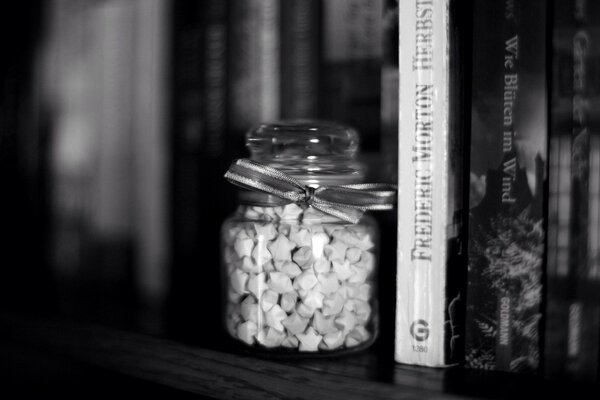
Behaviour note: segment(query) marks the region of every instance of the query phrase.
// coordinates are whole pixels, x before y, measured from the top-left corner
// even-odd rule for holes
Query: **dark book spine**
[[[231,5],[229,30],[230,36],[228,49],[231,59],[236,61],[230,64],[229,73],[229,129],[238,139],[235,145],[241,150],[243,146],[243,134],[253,126],[262,122],[269,122],[280,118],[281,95],[280,38],[280,7],[282,2],[274,0],[231,0]]]
[[[540,363],[540,330],[543,262],[545,241],[544,206],[544,190],[546,175],[547,143],[546,129],[547,119],[546,70],[546,10],[544,1],[487,1],[475,0],[473,11],[473,35],[471,145],[470,163],[471,177],[468,251],[469,255],[466,334],[466,366],[477,368],[536,373]],[[489,29],[493,25],[500,28]]]
[[[380,172],[382,179],[395,184],[398,178],[398,131],[399,109],[398,101],[399,97],[399,60],[398,49],[399,27],[398,0],[386,0],[383,21],[383,56],[381,74],[381,152],[384,162],[384,170]]]
[[[570,133],[571,141],[571,196],[570,209],[565,211],[570,213],[570,234],[568,287],[569,309],[567,359],[566,367],[568,375],[576,379],[592,380],[596,378],[598,373],[598,363],[600,315],[594,285],[593,244],[593,224],[590,220],[594,205],[590,201],[590,188],[592,173],[590,162],[593,156],[591,138],[593,131],[592,120],[594,116],[593,100],[597,93],[597,70],[594,66],[594,57],[598,58],[598,6],[589,1],[576,1],[573,9],[574,29],[572,39],[573,47],[572,68],[572,108]]]
[[[285,118],[312,118],[317,116],[318,108],[318,76],[320,42],[319,21],[320,4],[318,0],[289,0],[281,3],[281,116]]]
[[[230,139],[226,134],[228,83],[228,54],[227,50],[229,1],[220,0],[200,1],[190,0],[178,0],[172,4],[172,67],[171,83],[172,87],[171,114],[171,239],[173,266],[171,277],[170,305],[175,323],[186,319],[188,326],[172,326],[174,334],[191,335],[200,334],[202,321],[190,318],[187,314],[195,310],[192,304],[209,304],[212,300],[208,296],[209,290],[198,290],[199,286],[208,282],[219,282],[219,236],[220,224],[228,210],[232,197],[223,193],[225,184],[222,178],[229,153],[227,149]],[[206,321],[214,321],[216,327],[219,323],[219,311],[217,304],[206,311]]]
[[[5,269],[0,283],[0,307],[11,310],[22,309],[41,311],[50,307],[53,299],[51,273],[47,264],[47,251],[49,207],[47,184],[48,162],[48,138],[41,109],[40,78],[39,64],[41,40],[45,27],[44,15],[45,3],[40,0],[27,0],[3,5],[0,17],[0,46],[4,60],[0,64],[0,183],[4,189],[0,198],[0,231]]]
[[[356,127],[361,135],[361,149],[369,151],[380,150],[380,97],[382,53],[383,0],[377,0],[365,2],[358,0],[322,0],[322,14],[321,65],[319,117],[339,121]]]
[[[571,131],[573,87],[573,67],[574,1],[555,1],[553,5],[552,52],[549,134],[548,220],[546,278],[546,318],[544,362],[545,373],[550,376],[564,374],[567,357],[569,306],[567,298],[567,280],[569,260],[570,223],[571,181]]]

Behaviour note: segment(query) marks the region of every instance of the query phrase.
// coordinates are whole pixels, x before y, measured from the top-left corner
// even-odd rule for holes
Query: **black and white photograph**
[[[17,399],[136,397],[200,399],[600,399],[600,2],[593,0],[18,0],[0,5],[0,255],[0,398]]]

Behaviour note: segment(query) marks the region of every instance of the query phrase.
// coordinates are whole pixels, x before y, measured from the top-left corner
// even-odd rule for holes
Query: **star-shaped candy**
[[[364,326],[358,325],[357,325],[351,333],[359,337],[364,341],[368,340],[371,336],[369,332]]]
[[[339,293],[333,293],[325,298],[323,301],[323,315],[328,316],[336,315],[340,313],[344,306],[344,300]]]
[[[313,266],[314,271],[318,274],[325,274],[330,272],[331,268],[331,262],[325,258],[322,257],[317,259],[314,261]]]
[[[305,318],[311,318],[314,314],[315,310],[314,308],[307,305],[302,302],[298,302],[298,304],[296,308],[297,313],[301,316]]]
[[[260,300],[261,309],[265,312],[269,311],[274,305],[278,303],[279,297],[279,295],[275,292],[271,290],[266,290],[263,294]]]
[[[301,333],[296,335],[300,343],[299,348],[300,351],[318,351],[318,347],[323,337],[317,333],[312,327],[308,327],[305,333]]]
[[[233,247],[234,246],[227,246],[224,250],[223,255],[225,263],[229,266],[232,266],[239,258]]]
[[[235,337],[237,334],[237,327],[238,325],[241,321],[240,314],[238,313],[229,313],[227,316],[226,320],[226,324],[227,330],[229,334]]]
[[[366,283],[359,285],[358,289],[355,295],[355,297],[361,300],[365,301],[369,301],[371,297],[371,293],[372,289],[371,285],[367,283]]]
[[[285,261],[280,264],[279,271],[286,274],[288,276],[293,279],[294,278],[298,276],[302,273],[302,271],[298,265],[294,262],[290,261]]]
[[[289,236],[291,229],[291,225],[287,223],[280,223],[277,229],[278,229],[278,233],[283,235],[287,237],[288,236]]]
[[[251,321],[257,323],[259,315],[259,310],[258,305],[252,296],[247,296],[244,300],[240,305],[240,312],[242,316],[245,321]]]
[[[266,278],[265,273],[260,273],[258,274],[250,274],[247,285],[248,290],[253,294],[256,299],[261,299],[263,292],[267,290]]]
[[[271,254],[274,260],[280,260],[282,261],[291,260],[291,255],[292,251],[295,247],[295,243],[291,241],[283,234],[279,234],[275,240],[270,242],[267,247]]]
[[[351,269],[352,273],[350,277],[348,278],[348,282],[357,284],[364,283],[369,273],[366,269],[360,268],[355,267],[357,266],[351,265],[350,269]]]
[[[264,207],[263,210],[263,219],[267,221],[271,221],[277,218],[277,216],[274,210],[274,207]]]
[[[323,251],[327,258],[331,261],[345,261],[345,254],[348,246],[342,241],[335,238],[332,242],[324,247]]]
[[[239,268],[245,272],[250,273],[258,273],[260,270],[259,264],[255,263],[252,257],[244,256],[239,262]]]
[[[335,323],[337,327],[345,332],[351,331],[356,325],[356,319],[355,315],[351,312],[344,309],[340,314],[335,320]]]
[[[254,343],[254,338],[258,331],[256,323],[250,321],[246,321],[246,322],[239,324],[237,328],[237,337],[241,340],[250,345]]]
[[[347,335],[345,339],[345,343],[346,347],[354,347],[366,341],[370,338],[370,335],[363,326],[357,326]]]
[[[354,299],[354,305],[353,310],[359,323],[365,324],[369,321],[371,314],[371,308],[370,304],[366,301],[361,300],[357,299]]]
[[[229,281],[232,289],[237,293],[242,294],[246,293],[246,283],[248,279],[248,274],[236,268],[229,276]]]
[[[323,343],[326,347],[326,349],[331,350],[333,350],[340,347],[344,342],[345,337],[342,331],[334,331],[336,332],[329,333],[323,336]]]
[[[276,270],[273,260],[271,260],[263,264],[262,268],[265,273],[271,272]]]
[[[260,213],[253,207],[246,207],[246,208],[244,211],[244,218],[247,219],[252,220],[256,220],[260,219]]]
[[[320,274],[317,277],[321,285],[321,289],[324,294],[329,294],[337,291],[340,287],[336,272],[330,272],[332,273]]]
[[[281,294],[292,291],[293,289],[292,281],[288,275],[282,272],[269,272],[269,288],[277,293]]]
[[[299,343],[298,339],[294,336],[286,336],[286,338],[282,341],[281,346],[289,348],[297,348],[299,344]]]
[[[225,231],[224,237],[227,244],[232,245],[242,229],[243,228],[239,225],[234,225]]]
[[[271,260],[272,256],[270,252],[267,247],[268,242],[261,239],[258,239],[255,247],[252,252],[252,258],[255,262],[258,267],[260,267]]]
[[[229,302],[234,303],[234,304],[239,302],[243,294],[237,292],[230,287],[227,294],[227,299],[228,297]]]
[[[313,288],[317,284],[318,280],[317,276],[315,274],[312,270],[306,270],[299,275],[299,276],[295,278],[294,283],[294,287],[307,291]]]
[[[361,257],[361,251],[359,248],[355,247],[349,247],[346,252],[346,259],[352,264],[353,264],[359,261]]]
[[[305,294],[302,298],[302,302],[309,307],[313,309],[317,309],[323,307],[324,296],[322,292],[317,289],[312,289]]]
[[[300,266],[301,268],[305,269],[311,266],[313,261],[313,253],[311,248],[307,246],[299,248],[295,251],[292,258],[294,262]]]
[[[308,225],[313,235],[320,233],[327,235],[325,232],[323,225],[319,223],[317,224]]]
[[[282,325],[286,328],[289,334],[295,335],[304,332],[307,326],[309,319],[301,317],[300,315],[295,312],[282,321]]]
[[[270,222],[262,224],[260,223],[254,223],[253,225],[256,232],[256,236],[258,240],[270,241],[276,238],[278,234],[274,224]]]
[[[347,282],[343,282],[340,287],[338,291],[339,294],[345,299],[351,299],[357,297],[359,289],[357,285],[348,283]]]
[[[284,333],[275,329],[270,327],[266,327],[257,334],[257,341],[265,347],[270,348],[277,347],[281,345],[286,336]]]
[[[281,332],[283,332],[284,327],[281,322],[287,317],[286,311],[285,313],[278,304],[275,304],[270,310],[265,313],[265,317],[267,325]]]
[[[340,235],[340,239],[342,240],[350,246],[358,248],[362,250],[367,250],[371,249],[374,245],[371,239],[370,235],[366,230],[358,228],[355,226],[351,227],[347,227]]]
[[[340,281],[344,281],[351,277],[352,276],[354,272],[351,267],[350,263],[346,260],[343,261],[335,260],[333,262],[332,260],[332,265],[333,269],[337,276]]]
[[[297,226],[292,226],[290,230],[289,239],[294,242],[295,242],[298,247],[311,246],[312,240],[312,235],[310,231],[306,228],[301,227]]]
[[[349,335],[351,334],[347,335],[344,341],[345,346],[349,348],[358,346],[361,342],[359,338],[358,338],[354,335]]]
[[[359,261],[355,263],[356,266],[370,272],[373,270],[375,262],[374,255],[369,251],[361,251],[361,256]]]
[[[317,310],[314,314],[314,316],[312,321],[312,325],[319,334],[324,335],[331,333],[338,332],[338,330],[335,325],[334,318],[332,317],[328,318],[324,316],[321,312]]]
[[[301,207],[294,203],[291,203],[284,206],[279,210],[280,212],[279,217],[283,220],[298,220],[299,218],[302,214],[304,210]]]
[[[295,308],[298,296],[297,293],[293,291],[294,292],[290,292],[282,294],[280,301],[280,305],[283,310],[289,313],[290,312]]]
[[[251,238],[245,237],[239,237],[234,241],[234,249],[236,253],[240,259],[246,256],[251,256],[251,253],[254,246],[254,242]]]
[[[341,232],[344,228],[344,226],[339,224],[324,224],[323,227],[326,234],[332,237],[336,237],[337,236],[336,232],[340,231]]]

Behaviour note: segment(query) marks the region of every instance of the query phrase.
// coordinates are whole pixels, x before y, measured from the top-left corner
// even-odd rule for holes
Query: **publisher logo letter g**
[[[419,342],[424,341],[429,338],[429,329],[427,321],[422,319],[418,319],[413,322],[410,327],[410,333],[413,338]]]

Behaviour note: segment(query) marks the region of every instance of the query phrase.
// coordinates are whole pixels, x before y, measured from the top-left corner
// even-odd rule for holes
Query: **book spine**
[[[281,3],[281,113],[283,118],[311,118],[317,116],[318,108],[318,77],[319,55],[319,15],[320,9],[318,0],[290,0]]]
[[[140,298],[145,304],[156,305],[163,303],[168,287],[167,260],[168,256],[167,223],[166,215],[167,207],[167,164],[168,148],[165,144],[166,120],[166,100],[165,98],[167,49],[166,36],[166,0],[135,0],[133,4],[135,13],[134,52],[134,71],[132,75],[134,95],[132,121],[134,162],[133,169],[133,206],[136,261],[134,268],[135,285]]]
[[[545,242],[545,190],[547,150],[546,37],[546,10],[544,1],[488,1],[476,0],[474,4],[473,25],[473,51],[470,173],[471,177],[468,251],[469,257],[466,321],[466,365],[475,368],[535,373],[539,367],[543,261]],[[493,24],[500,29],[490,29]]]
[[[573,49],[572,63],[573,67],[572,80],[573,84],[571,142],[571,172],[570,177],[572,183],[570,217],[571,221],[570,232],[569,294],[570,296],[568,334],[568,349],[566,366],[568,374],[575,379],[591,380],[596,378],[598,373],[598,365],[600,313],[593,283],[594,281],[593,248],[597,244],[590,242],[594,234],[590,211],[594,212],[594,206],[589,194],[596,190],[591,187],[597,182],[589,182],[593,175],[590,165],[596,140],[592,143],[591,138],[593,128],[592,121],[594,117],[593,101],[597,107],[597,86],[594,82],[598,71],[594,65],[594,57],[598,57],[597,35],[598,31],[598,8],[590,1],[577,1],[574,10],[575,30],[572,37]]]
[[[229,112],[230,116],[231,129],[240,139],[237,144],[240,148],[243,144],[241,137],[250,127],[262,122],[271,121],[280,118],[280,38],[280,3],[276,0],[234,0],[231,4],[231,26],[230,57],[237,62],[231,63],[230,74],[231,91]]]
[[[387,0],[385,6],[383,28],[383,58],[381,74],[381,151],[384,163],[383,171],[381,172],[382,178],[391,183],[396,183],[398,178],[398,171],[397,167],[398,159],[398,119],[399,83],[398,43],[399,31],[398,0]]]
[[[383,44],[382,35],[384,0],[364,1],[360,0],[322,0],[322,48],[319,117],[339,121],[356,127],[361,135],[361,149],[369,151],[378,150],[380,146],[380,95],[382,54]]]
[[[552,55],[552,72],[550,106],[549,153],[547,249],[546,264],[546,297],[545,362],[545,373],[550,376],[556,376],[564,373],[567,356],[569,306],[566,295],[569,258],[569,244],[571,169],[571,130],[573,81],[572,77],[573,41],[574,24],[573,19],[573,1],[560,1],[553,3]]]
[[[169,314],[177,316],[170,323],[174,334],[189,337],[199,336],[203,330],[201,325],[210,321],[220,324],[219,304],[206,310],[202,322],[186,314],[192,310],[191,304],[209,304],[212,300],[212,290],[198,290],[198,282],[219,282],[219,235],[220,225],[236,200],[233,190],[226,192],[227,183],[222,177],[231,159],[238,156],[243,143],[238,135],[229,135],[227,123],[228,118],[229,78],[229,17],[231,2],[222,0],[197,1],[193,0],[178,0],[172,3],[171,36],[172,65],[171,74],[171,122],[170,229],[172,264],[169,303]],[[209,265],[215,268],[198,269],[198,265]],[[245,101],[255,105],[254,99],[246,97]]]
[[[439,367],[456,362],[461,348],[457,343],[461,296],[450,283],[455,281],[449,272],[450,268],[457,273],[461,264],[456,262],[460,225],[462,162],[454,159],[454,151],[460,151],[462,132],[456,129],[451,110],[458,110],[459,103],[454,104],[456,92],[452,87],[456,77],[451,67],[455,48],[451,42],[456,39],[451,17],[452,1],[414,1],[399,2],[399,49],[400,83],[399,102],[398,241],[396,331],[395,360],[402,363]]]

